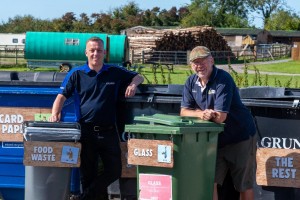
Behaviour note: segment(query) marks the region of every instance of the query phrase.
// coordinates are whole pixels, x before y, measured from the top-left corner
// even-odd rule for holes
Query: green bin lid
[[[209,131],[215,132],[219,132],[223,131],[224,124],[218,124],[213,122],[201,120],[196,117],[185,117],[177,115],[157,114],[153,114],[155,115],[147,116],[143,115],[134,117],[135,124],[129,125],[125,125],[125,131],[130,132],[158,133],[173,134],[180,134],[190,132],[200,131],[204,132]]]
[[[153,114],[155,115],[147,116],[143,115],[141,116],[137,116],[133,119],[136,121],[145,122],[149,122],[149,124],[153,125],[157,124],[173,126],[181,126],[179,127],[186,126],[215,126],[217,125],[213,122],[202,120],[196,117],[185,117],[177,115],[157,114]]]

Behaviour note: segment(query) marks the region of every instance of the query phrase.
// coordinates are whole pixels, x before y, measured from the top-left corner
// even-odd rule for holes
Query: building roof
[[[260,32],[264,31],[264,29],[248,28],[216,28],[217,32],[224,36],[234,36],[239,35],[243,36],[250,35],[255,36],[259,34]],[[268,31],[272,37],[300,37],[300,31],[295,31],[277,30],[270,30],[272,31]]]
[[[224,36],[234,36],[239,35],[243,36],[250,35],[257,35],[262,31],[264,30],[262,29],[246,28],[214,28],[218,31],[217,32]]]
[[[278,30],[276,31],[269,31],[272,36],[279,37],[300,37],[300,31],[288,31]]]

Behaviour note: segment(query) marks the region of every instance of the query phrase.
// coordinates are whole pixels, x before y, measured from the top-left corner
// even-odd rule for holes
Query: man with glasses
[[[249,111],[242,103],[239,94],[238,89],[229,73],[221,69],[218,69],[214,64],[214,60],[209,49],[203,46],[197,46],[190,52],[190,63],[194,74],[189,77],[185,83],[181,105],[180,116],[192,116],[197,117],[202,120],[206,120],[218,123],[225,123],[224,131],[219,134],[216,165],[214,191],[214,200],[218,200],[217,187],[222,185],[228,171],[229,171],[232,178],[235,189],[240,192],[240,200],[250,200],[254,199],[254,194],[253,189],[255,178],[256,140],[255,136],[256,130],[255,124],[252,116]]]

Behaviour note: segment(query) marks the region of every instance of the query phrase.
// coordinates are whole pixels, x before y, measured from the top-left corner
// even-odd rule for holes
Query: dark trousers
[[[108,128],[102,127],[94,129],[94,126],[88,126],[82,125],[81,128],[82,135],[81,136],[81,142],[82,146],[81,153],[81,165],[80,167],[81,181],[83,192],[82,199],[91,200],[105,199],[105,194],[107,197],[107,187],[121,176],[121,170],[122,166],[121,159],[120,140],[115,128]],[[101,159],[104,168],[102,173],[99,173],[99,158]]]

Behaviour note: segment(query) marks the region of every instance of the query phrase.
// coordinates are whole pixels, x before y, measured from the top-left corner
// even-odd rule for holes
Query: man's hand
[[[48,120],[50,122],[59,122],[60,120],[60,116],[58,115],[51,115]]]
[[[143,82],[144,80],[143,76],[142,76],[139,74],[137,74],[132,80],[128,87],[127,88],[125,92],[125,97],[131,97],[135,95],[137,88],[137,86]]]
[[[125,93],[125,97],[131,97],[135,95],[137,88],[138,87],[134,84],[130,84],[126,89]]]
[[[202,119],[204,120],[208,120],[206,121],[211,120],[215,118],[217,114],[214,110],[210,109],[204,109],[206,110],[202,111]]]

